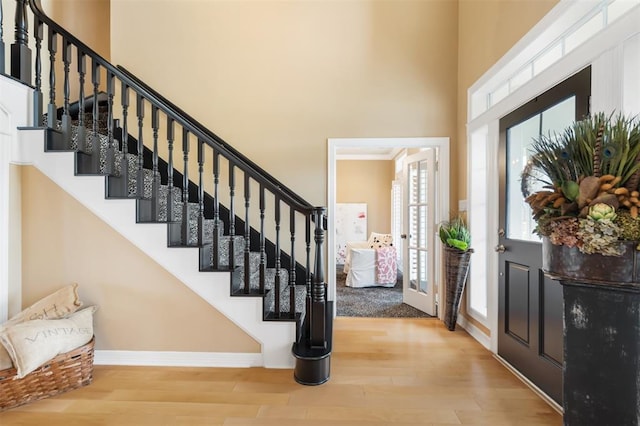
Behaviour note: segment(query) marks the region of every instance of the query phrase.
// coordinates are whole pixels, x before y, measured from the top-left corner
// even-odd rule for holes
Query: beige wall
[[[393,161],[384,161],[366,160],[360,161],[343,160],[337,161],[336,174],[336,203],[367,203],[367,229],[369,235],[371,232],[390,233],[391,215],[391,186],[395,173],[395,166]]]
[[[81,41],[109,61],[110,55],[110,39],[109,35],[110,27],[110,0],[42,0],[42,6],[46,13],[56,22],[75,36]]]
[[[97,348],[111,350],[184,351],[256,353],[261,351],[259,344],[146,255],[126,240],[33,167],[22,167],[23,277],[23,307],[69,283],[78,282],[80,297],[86,305],[98,304],[99,308],[94,319]]]
[[[317,205],[326,205],[327,137],[352,137],[455,136],[457,58],[455,54],[457,43],[457,1],[280,1],[263,0],[259,1],[167,1],[150,3],[142,1],[111,2],[112,18],[111,44],[113,61],[125,66],[310,202]]]
[[[457,177],[457,189],[460,199],[466,198],[467,190],[467,158],[466,141],[467,103],[467,90],[541,19],[557,4],[559,0],[459,0],[458,43],[458,82],[457,115],[458,125],[457,140],[464,142],[459,144],[456,155],[452,155],[452,179]],[[458,205],[453,198],[453,205]]]
[[[467,90],[473,84],[538,22],[547,13],[557,4],[559,0],[459,0],[458,41],[458,84],[457,113],[458,125],[457,140],[461,141],[452,157],[452,179],[456,179],[458,199],[465,199],[467,195],[467,157],[466,134],[467,110]],[[489,335],[490,331],[472,318],[467,316],[472,323]],[[461,312],[465,311],[466,301],[461,302]],[[457,205],[456,199],[452,197],[452,205]]]

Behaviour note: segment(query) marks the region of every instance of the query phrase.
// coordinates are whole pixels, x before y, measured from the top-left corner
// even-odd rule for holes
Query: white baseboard
[[[99,365],[117,365],[150,366],[195,367],[218,367],[237,368],[260,367],[264,365],[261,353],[236,353],[202,352],[138,351],[96,350],[94,354],[94,364]]]
[[[469,321],[467,319],[464,315],[459,314],[457,320],[457,324],[467,331],[470,335],[487,349],[491,351],[491,338],[478,328]]]

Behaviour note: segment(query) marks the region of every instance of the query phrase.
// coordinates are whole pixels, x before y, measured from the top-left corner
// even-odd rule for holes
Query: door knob
[[[505,246],[501,244],[495,247],[495,251],[499,253],[504,253],[506,250]]]
[[[407,235],[406,234],[402,234],[400,235],[401,239],[406,239],[407,237]]]

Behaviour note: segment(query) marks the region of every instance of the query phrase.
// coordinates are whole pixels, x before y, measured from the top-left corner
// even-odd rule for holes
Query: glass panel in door
[[[524,201],[523,192],[523,185],[527,185],[526,192],[531,193],[541,190],[544,183],[540,181],[522,182],[521,175],[527,164],[533,142],[542,134],[555,134],[573,122],[575,114],[575,97],[573,96],[522,122],[507,129],[507,180],[506,184],[507,188],[506,222],[507,238],[525,241],[540,242],[539,236],[533,232],[536,225],[533,219],[530,206]]]
[[[406,237],[404,246],[405,256],[403,295],[404,302],[431,315],[435,315],[435,297],[436,289],[433,268],[435,254],[434,250],[435,208],[435,183],[436,175],[435,150],[429,149],[410,156],[405,159],[406,205],[407,214],[405,228]]]

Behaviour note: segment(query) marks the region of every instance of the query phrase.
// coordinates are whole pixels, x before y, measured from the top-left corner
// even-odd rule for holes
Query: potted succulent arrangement
[[[470,256],[473,251],[470,247],[471,239],[469,230],[463,218],[460,214],[455,214],[451,220],[440,223],[438,232],[440,240],[444,244],[445,276],[445,284],[446,302],[444,316],[444,323],[450,331],[454,331],[456,324],[462,293],[463,293],[469,270]]]
[[[543,239],[543,270],[563,285],[564,334],[563,403],[565,424],[636,424],[640,416],[640,287],[640,135],[640,121],[636,118],[600,113],[575,123],[559,134],[542,136],[533,141],[530,160],[522,174],[522,189],[537,224],[536,231]]]
[[[638,186],[640,182],[640,121],[622,116],[606,116],[601,113],[575,123],[561,134],[543,135],[534,141],[531,149],[532,155],[522,175],[522,187],[526,202],[531,206],[533,217],[537,223],[536,232],[551,244],[571,248],[575,247],[581,253],[608,256],[622,256],[626,250],[625,242],[640,242],[640,194]]]

